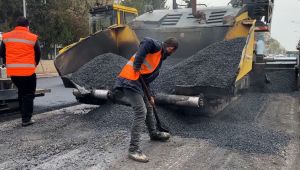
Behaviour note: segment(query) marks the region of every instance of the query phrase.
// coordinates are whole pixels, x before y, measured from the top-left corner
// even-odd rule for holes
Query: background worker
[[[2,57],[7,69],[7,75],[11,77],[12,82],[15,84],[18,89],[18,94],[19,102],[22,118],[22,126],[27,126],[32,124],[35,122],[30,118],[32,117],[34,101],[36,86],[36,80],[35,67],[39,64],[41,53],[40,47],[38,41],[38,36],[34,34],[29,31],[29,21],[24,17],[18,17],[16,23],[16,27],[10,32],[3,34],[3,40],[0,49],[0,57]]]
[[[178,41],[174,38],[169,38],[163,42],[158,41],[150,38],[145,38],[140,44],[138,51],[134,55],[123,68],[118,77],[116,81],[115,89],[121,90],[124,94],[129,100],[132,108],[134,112],[134,118],[132,127],[131,132],[131,137],[129,151],[129,158],[137,161],[144,162],[148,162],[149,160],[146,155],[143,154],[139,147],[140,143],[140,137],[145,121],[149,132],[150,140],[166,141],[170,138],[170,134],[165,132],[161,132],[156,129],[156,122],[153,113],[153,108],[144,94],[142,85],[140,81],[140,76],[141,76],[149,88],[149,84],[159,75],[159,71],[161,67],[163,61],[170,55],[175,52],[178,47]],[[154,97],[151,97],[151,102],[155,103],[154,102]]]

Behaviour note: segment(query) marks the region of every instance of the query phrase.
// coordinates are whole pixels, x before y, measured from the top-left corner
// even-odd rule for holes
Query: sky
[[[296,50],[295,48],[299,39],[300,39],[300,0],[274,0],[275,2],[274,10],[273,15],[271,32],[271,36],[279,41],[283,47],[284,47],[288,50]],[[208,5],[209,6],[220,6],[227,5],[227,3],[231,0],[198,0],[197,3],[204,3]],[[172,6],[172,0],[167,0],[167,6],[173,7]],[[182,0],[177,0],[177,3],[182,3]]]

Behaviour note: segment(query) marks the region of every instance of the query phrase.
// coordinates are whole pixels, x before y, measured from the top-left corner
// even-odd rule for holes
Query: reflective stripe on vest
[[[149,69],[153,69],[151,65],[145,60],[144,61],[142,64],[143,64]],[[133,62],[129,60],[127,63],[128,64],[132,66],[133,66]],[[135,55],[132,57],[135,58]]]
[[[17,42],[33,45],[35,45],[35,42],[33,41],[23,39],[13,38],[9,38],[2,41],[5,43],[10,42]]]
[[[8,64],[7,63],[6,68],[31,68],[29,67],[34,68],[35,68],[35,64]]]
[[[147,62],[142,63],[145,65],[146,65],[147,68],[152,69],[152,66]],[[132,61],[129,61],[126,63],[130,65],[133,66],[133,62]]]
[[[131,57],[129,61],[127,63],[123,68],[119,75],[119,77],[125,78],[131,80],[138,80],[138,79],[140,76],[140,74],[149,74],[153,72],[157,67],[159,64],[161,60],[161,50],[157,52],[152,54],[147,54],[145,58],[143,64],[142,62],[141,68],[139,72],[134,71],[134,66],[133,68],[135,57],[135,55]]]

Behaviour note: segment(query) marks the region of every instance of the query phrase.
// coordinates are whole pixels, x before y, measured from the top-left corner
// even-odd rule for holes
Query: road
[[[77,104],[77,102],[75,98],[72,93],[72,89],[68,89],[63,86],[62,80],[58,77],[46,77],[44,78],[38,78],[37,81],[37,88],[46,89],[50,89],[51,91],[50,93],[46,93],[45,96],[41,97],[36,97],[34,101],[34,114],[38,114],[44,112],[57,109],[68,106]],[[13,119],[17,119],[21,117],[20,116],[17,112],[11,112],[11,111],[7,113],[1,113],[0,115],[1,117],[0,122]]]
[[[59,108],[76,103],[76,100],[72,93],[72,89],[64,87],[62,81],[60,77],[49,77],[47,78],[39,78],[37,81],[37,88],[48,89],[52,90],[51,91],[50,93],[46,93],[46,95],[42,97],[39,97],[35,98],[35,112],[38,113],[48,110],[51,110]]]
[[[17,120],[12,120],[0,123],[0,169],[162,169],[242,169],[298,169],[300,156],[299,147],[300,136],[299,93],[253,93],[244,94],[234,101],[223,111],[214,117],[184,116],[179,113],[160,108],[159,110],[163,121],[171,127],[173,136],[170,141],[165,143],[150,141],[145,130],[142,136],[142,149],[150,158],[150,163],[138,163],[127,158],[127,152],[132,116],[130,108],[118,105],[105,105],[101,106],[85,105],[79,105],[67,107],[58,110],[42,113],[35,116],[37,123],[29,127],[22,128]]]

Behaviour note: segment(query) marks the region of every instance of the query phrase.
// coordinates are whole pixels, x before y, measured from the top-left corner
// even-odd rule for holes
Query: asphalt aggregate
[[[55,112],[36,115],[37,123],[31,126],[22,128],[19,121],[0,122],[0,169],[84,169],[88,168],[95,169],[166,169],[171,166],[166,163],[173,155],[167,153],[180,150],[186,155],[193,154],[183,167],[178,169],[202,169],[198,166],[209,166],[205,169],[256,169],[253,167],[266,163],[268,167],[258,167],[262,169],[273,167],[281,169],[285,166],[286,154],[286,149],[291,142],[299,140],[298,123],[293,123],[298,106],[299,95],[291,92],[293,87],[293,79],[289,72],[281,71],[268,72],[271,83],[264,87],[263,93],[251,90],[230,103],[225,109],[212,118],[193,114],[183,114],[178,110],[174,110],[158,106],[159,117],[163,124],[169,127],[172,135],[171,142],[164,145],[160,144],[143,143],[148,151],[157,150],[151,154],[153,159],[147,164],[135,164],[127,160],[123,154],[127,152],[130,135],[131,124],[134,116],[129,106],[107,104],[99,106],[88,106],[66,109]],[[228,41],[224,41],[216,43],[202,50],[176,65],[165,66],[155,84],[160,86],[159,90],[168,92],[176,85],[187,85],[208,86],[222,88],[228,87],[234,82],[242,50],[245,43],[244,37]],[[96,88],[109,89],[113,86],[116,77],[128,60],[112,53],[108,53],[99,56],[90,61],[72,75],[72,80],[88,89]],[[241,161],[233,159],[226,165],[227,155],[222,152],[237,156]],[[176,165],[187,157],[182,156],[169,163]],[[194,141],[198,141],[193,148],[184,148]],[[176,141],[178,137],[187,141],[181,143]],[[224,162],[217,159],[217,154],[224,158]],[[200,153],[193,153],[192,150],[200,149]],[[145,127],[143,136],[148,134]],[[210,157],[215,152],[216,158]],[[201,145],[208,146],[206,150]],[[225,168],[215,168],[225,166]]]
[[[130,135],[131,123],[133,119],[133,114],[131,108],[123,105],[112,105],[108,104],[81,111],[61,110],[52,114],[36,115],[37,123],[32,126],[24,128],[20,127],[19,122],[14,122],[9,125],[2,123],[0,125],[0,147],[1,151],[0,164],[0,168],[7,169],[82,169],[96,165],[102,168],[109,169],[113,165],[123,166],[133,164],[119,155],[126,155]],[[210,147],[217,148],[231,152],[248,155],[243,159],[247,160],[250,156],[267,155],[271,157],[285,159],[285,149],[292,140],[296,137],[284,126],[279,123],[285,119],[279,119],[280,116],[287,116],[290,105],[283,102],[290,97],[273,94],[249,93],[242,96],[237,100],[233,102],[223,111],[215,117],[209,117],[197,116],[189,117],[180,113],[163,108],[159,108],[159,116],[162,122],[170,127],[172,136],[170,145],[173,151],[180,149],[182,144],[176,144],[173,138],[179,137],[186,140],[186,145],[194,140],[206,141]],[[148,151],[157,146],[162,148],[150,155],[153,159],[157,158],[156,162],[163,165],[172,155],[161,159],[159,155],[161,153],[168,154],[168,146],[165,151],[161,143],[150,144]],[[216,151],[214,149],[208,150],[208,153],[202,152],[197,153],[197,159],[206,159],[209,153],[211,154]],[[144,134],[147,136],[142,138],[142,143],[149,146],[146,128],[144,128]],[[283,107],[281,111],[274,106],[276,100],[282,103],[279,107]],[[243,166],[248,165],[244,161],[236,164]],[[154,165],[150,164],[145,169],[152,169]],[[193,149],[204,147],[200,144]],[[255,160],[255,164],[264,160]],[[195,163],[193,169],[200,165]],[[134,165],[137,167],[144,166],[140,164]],[[231,169],[235,166],[230,166],[226,169]],[[121,162],[117,159],[125,159]],[[212,163],[217,160],[211,159]],[[186,150],[186,154],[191,151]],[[263,122],[270,121],[270,123]],[[147,148],[142,147],[143,150]]]
[[[184,114],[177,110],[167,109],[163,107],[158,108],[160,120],[171,130],[172,135],[180,136],[184,138],[197,138],[210,140],[213,143],[220,147],[233,149],[248,153],[271,154],[280,154],[282,148],[288,144],[292,137],[286,133],[267,128],[260,124],[259,120],[263,114],[265,106],[271,103],[269,94],[253,93],[247,93],[239,98],[239,99],[233,102],[216,116],[214,117],[205,117],[200,115],[198,116],[194,114]],[[133,120],[133,114],[131,108],[129,107],[118,105],[107,105],[95,110],[85,117],[91,121],[98,121],[94,123],[101,125],[101,127],[123,128],[129,130],[131,126],[130,122]]]
[[[177,111],[173,111],[169,109],[161,108],[160,115],[161,120],[172,130],[172,134],[190,138],[198,138],[207,139],[219,146],[233,149],[249,153],[274,154],[280,154],[281,148],[287,145],[291,138],[291,136],[285,133],[266,128],[262,125],[259,122],[260,117],[263,113],[264,106],[270,102],[268,94],[250,93],[242,96],[236,101],[234,101],[216,116],[212,117],[195,116],[195,114],[183,114]]]
[[[87,89],[111,89],[113,86],[116,78],[125,64],[126,64],[128,60],[121,56],[111,53],[106,53],[95,57],[95,58],[84,65],[74,73],[72,74],[71,79],[76,83],[81,86],[86,88]]]
[[[187,138],[204,138],[212,141],[217,145],[221,147],[231,148],[245,152],[268,154],[279,154],[281,148],[287,144],[291,137],[284,133],[265,128],[258,123],[259,117],[266,103],[268,103],[268,94],[254,93],[246,93],[238,100],[233,102],[227,107],[216,116],[212,118],[199,116],[195,116],[195,114],[183,114],[177,110],[176,111],[164,108],[159,109],[161,119],[171,130],[173,135],[177,135]],[[175,85],[183,85],[206,86],[221,88],[225,88],[232,85],[235,80],[238,67],[246,39],[244,37],[231,40],[218,42],[211,45],[184,60],[176,65],[167,65],[161,73],[159,77],[154,84],[155,88],[165,92],[171,92]],[[88,63],[72,76],[79,84],[89,88],[106,88],[113,83],[114,79],[126,62],[126,59],[113,54],[104,54],[96,58]],[[115,106],[102,106],[100,110],[95,110],[89,115],[91,120],[95,119],[101,122],[101,126],[114,126],[120,128],[130,129],[130,122],[133,118],[129,107],[117,105]],[[274,71],[267,74],[271,80],[271,84],[266,84],[263,90],[265,92],[292,92],[293,81],[291,71]],[[110,74],[107,70],[113,71]],[[103,113],[105,116],[103,120]]]
[[[264,92],[271,93],[286,93],[295,91],[296,87],[296,79],[295,70],[291,69],[289,70],[277,70],[266,72],[266,74],[270,81],[270,83],[266,84],[263,90]]]
[[[153,87],[157,90],[170,93],[172,89],[174,89],[175,85],[198,86],[205,86],[220,88],[226,88],[234,84],[236,78],[236,74],[238,70],[238,66],[241,58],[243,49],[246,42],[246,38],[237,38],[235,39],[226,41],[226,40],[215,43],[201,50],[195,54],[175,65],[169,65],[165,66],[161,72],[160,76],[155,81]],[[172,61],[172,55],[168,58]]]

